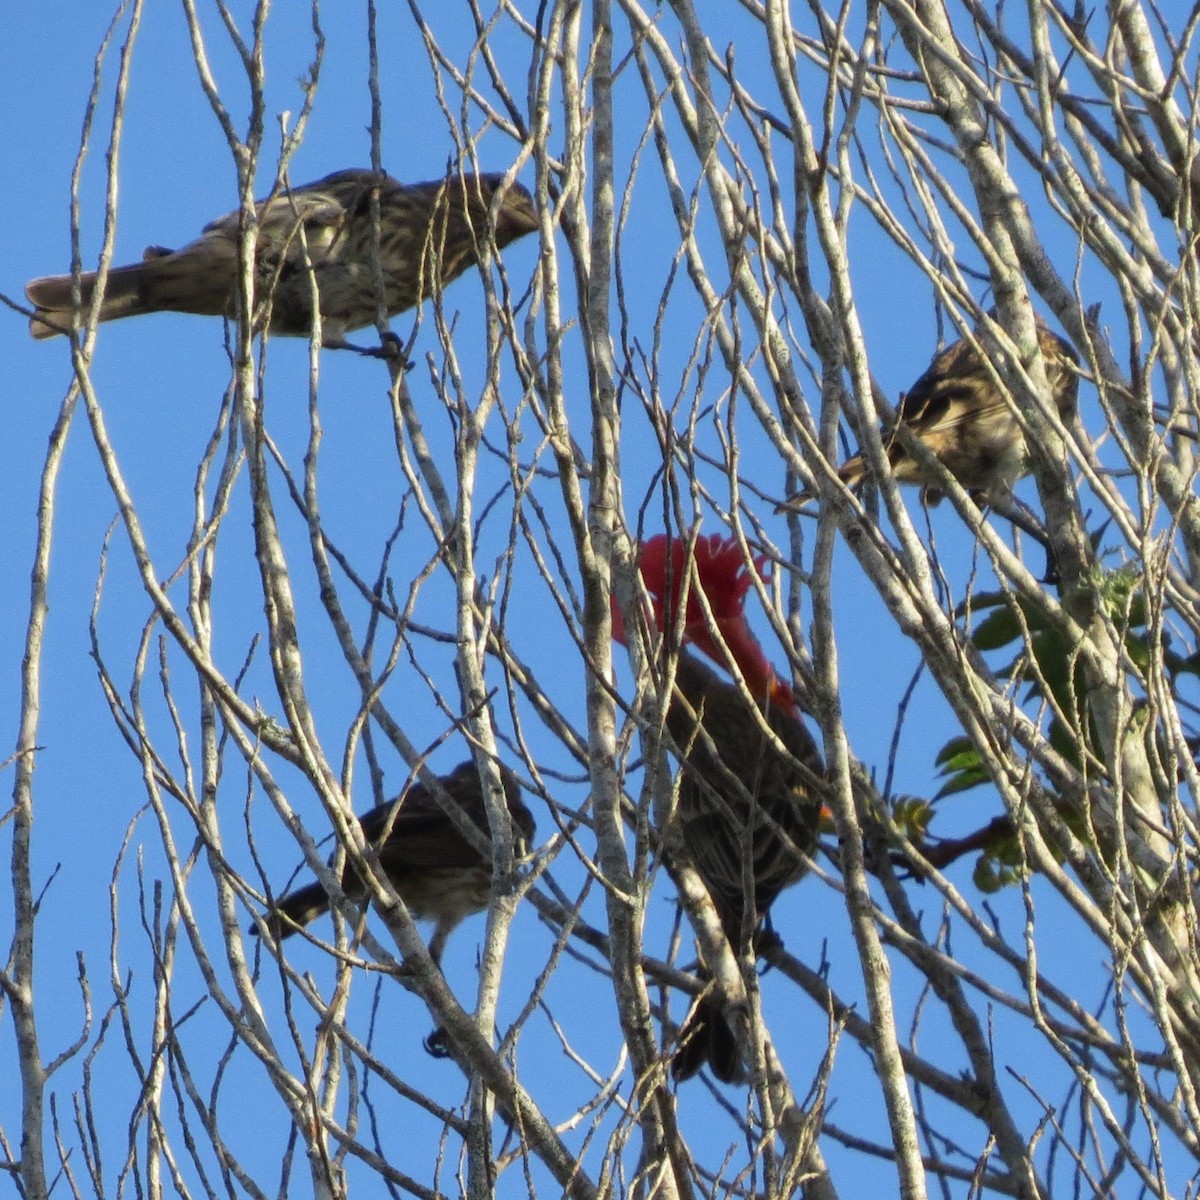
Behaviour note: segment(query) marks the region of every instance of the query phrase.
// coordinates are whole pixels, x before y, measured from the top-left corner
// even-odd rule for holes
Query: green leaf
[[[1021,624],[1012,609],[1006,606],[993,612],[978,624],[971,635],[972,642],[979,651],[984,652],[996,650],[1021,637],[1023,632]]]
[[[1019,881],[1021,877],[1019,870],[1001,864],[985,853],[978,858],[973,875],[974,884],[983,894],[995,894],[1003,888]]]
[[[955,619],[964,620],[972,614],[977,614],[985,610],[1001,607],[1006,607],[1009,601],[1009,594],[1001,591],[971,593],[955,608]]]
[[[1151,659],[1149,647],[1146,641],[1143,637],[1130,633],[1125,636],[1125,649],[1135,666],[1144,672],[1149,668]]]
[[[990,777],[982,768],[974,771],[963,771],[948,779],[946,783],[935,793],[934,800],[938,800],[967,791],[990,782]]]
[[[960,735],[949,740],[938,753],[935,759],[935,765],[949,769],[958,769],[962,764],[961,760],[970,755],[975,762],[979,761],[978,753],[970,739],[964,735]]]
[[[1025,677],[1031,680],[1038,688],[1048,687],[1052,696],[1065,711],[1070,712],[1077,708],[1079,698],[1072,689],[1074,683],[1075,647],[1056,630],[1046,630],[1034,635],[1030,643],[1030,649],[1036,662],[1040,676],[1027,672]]]
[[[934,801],[963,792],[990,781],[981,756],[968,738],[961,736],[952,739],[943,746],[935,761],[946,781],[934,796]]]
[[[932,804],[923,798],[908,796],[902,796],[893,801],[891,815],[893,820],[911,841],[919,844],[924,840],[934,812]]]
[[[1068,762],[1077,768],[1081,766],[1082,759],[1079,750],[1079,743],[1076,735],[1056,717],[1051,720],[1048,732],[1048,738],[1053,749]]]

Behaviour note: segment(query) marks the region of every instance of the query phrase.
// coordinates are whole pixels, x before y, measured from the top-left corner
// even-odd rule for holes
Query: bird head
[[[512,181],[504,191],[496,214],[495,231],[496,242],[501,248],[527,234],[536,231],[539,226],[537,211],[531,193],[520,182]],[[501,188],[504,178],[502,174],[494,173],[479,176],[480,192],[484,206],[483,217],[491,205],[496,192]]]
[[[784,709],[795,710],[794,692],[778,676],[750,627],[745,614],[745,598],[753,584],[752,570],[764,577],[766,556],[755,556],[748,561],[738,541],[718,533],[698,538],[692,548],[678,538],[660,534],[640,543],[640,571],[650,599],[654,623],[659,632],[667,633],[681,617],[683,640],[727,670],[730,660],[736,663],[753,695],[767,698]],[[614,636],[624,644],[624,624],[614,605]],[[702,590],[712,616],[711,627],[696,589]]]

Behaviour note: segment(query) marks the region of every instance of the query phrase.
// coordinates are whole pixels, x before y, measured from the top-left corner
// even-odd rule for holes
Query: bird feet
[[[409,371],[416,364],[406,359],[402,341],[396,334],[389,331],[382,335],[380,347],[366,347],[357,345],[340,336],[325,338],[322,343],[324,348],[349,350],[365,357],[370,357],[389,362],[398,362],[401,370]]]

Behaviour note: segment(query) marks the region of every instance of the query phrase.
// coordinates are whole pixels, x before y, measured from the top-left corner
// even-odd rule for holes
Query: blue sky
[[[103,1009],[110,936],[107,890],[126,833],[131,845],[122,871],[120,964],[144,987],[148,966],[137,906],[135,862],[141,855],[147,880],[162,876],[161,854],[135,761],[112,725],[90,654],[88,623],[104,539],[117,510],[81,414],[72,433],[59,487],[36,789],[35,860],[39,884],[49,880],[39,924],[38,981],[43,997],[43,1054],[55,1054],[80,1028],[75,953],[84,953]],[[189,533],[194,476],[229,380],[220,322],[163,314],[103,329],[92,378],[163,575],[177,566]],[[10,119],[0,125],[11,225],[0,290],[18,300],[25,279],[69,268],[69,183],[97,47],[108,19],[98,5],[11,5],[0,19],[0,87]],[[173,5],[148,6],[136,47],[124,133],[115,262],[134,260],[149,243],[179,244],[236,203],[234,165],[198,83],[181,11]],[[321,357],[322,495],[327,531],[370,578],[402,510],[405,524],[390,570],[401,588],[433,553],[428,534],[409,503],[395,455],[383,367],[350,354]],[[0,598],[0,709],[15,734],[37,488],[48,435],[71,376],[66,342],[32,343],[18,314],[4,314],[8,401],[0,414],[7,454],[0,499],[9,520],[0,547],[7,586]],[[919,662],[915,647],[901,639],[848,554],[838,561],[839,631],[846,720],[858,757],[883,772],[902,694]],[[370,160],[365,18],[361,9],[333,7],[325,14],[327,44],[316,108],[290,174],[296,184]],[[412,180],[440,176],[452,151],[424,52],[405,8],[384,5],[380,30],[385,168]],[[873,256],[857,284],[875,372],[893,397],[922,373],[937,343],[929,291],[863,223],[863,248]],[[319,612],[300,521],[289,511],[283,521],[299,585],[306,668],[333,762],[358,697]],[[861,991],[839,897],[814,879],[781,898],[774,917],[790,951],[812,966],[828,957],[831,980],[851,999]],[[244,477],[223,527],[217,580],[221,654],[231,671],[262,624]],[[519,654],[550,679],[555,698],[578,723],[583,713],[583,673],[545,591],[524,561],[512,576],[523,613],[511,628]],[[653,163],[644,167],[623,259],[644,344],[667,278],[674,232],[663,210],[661,179]],[[256,1065],[242,1054],[222,1095],[223,1120],[268,1187],[287,1134],[286,1117]],[[569,1038],[603,1070],[614,1062],[611,987],[587,967],[565,959],[548,997]],[[384,1057],[447,1105],[461,1102],[464,1086],[453,1065],[428,1061],[419,1046],[430,1019],[415,997],[384,984]],[[119,528],[113,538],[99,620],[104,657],[123,687],[149,608]],[[274,341],[266,386],[269,430],[297,470],[308,438],[306,344]],[[313,57],[307,7],[290,0],[273,8],[267,41],[269,115],[301,109],[300,78]],[[798,1089],[815,1069],[826,1044],[823,1016],[781,980],[767,977],[763,989],[770,1027]],[[415,663],[403,660],[389,693],[414,742],[425,746],[447,725],[417,669],[426,670],[453,704],[457,693],[445,649],[418,641]],[[930,796],[935,750],[955,731],[948,714],[925,680],[900,743],[896,791]],[[559,1119],[590,1090],[563,1058],[547,1022],[535,1017],[522,1041],[521,1060],[533,1093]],[[870,1067],[847,1041],[831,1095],[836,1123],[878,1137],[883,1118]],[[504,1013],[515,1014],[549,955],[552,936],[525,910],[517,920]],[[112,1123],[111,1181],[135,1092],[114,1032],[106,1053],[103,1116]],[[656,452],[635,397],[626,396],[627,503],[634,505],[653,479]],[[94,262],[102,232],[104,137],[98,132],[85,169],[81,226],[85,263]],[[287,878],[300,856],[259,796],[251,806],[260,852],[276,884]],[[461,313],[454,339],[470,388],[479,382],[469,348],[480,336],[481,288],[468,276],[447,297]],[[932,517],[952,588],[964,587],[974,556],[948,505]],[[246,89],[212,14],[205,18],[215,72],[234,114],[244,118]],[[461,996],[470,996],[481,917],[452,939],[446,974]],[[956,800],[937,828],[948,833],[974,828],[996,812],[995,796],[984,789]],[[732,1128],[696,1083],[685,1116],[716,1145],[737,1141]],[[890,1169],[831,1152],[846,1192],[893,1184]],[[221,1054],[229,1031],[210,1004],[193,1018],[193,1055]],[[419,405],[441,353],[431,324],[418,335],[410,381]],[[220,802],[233,831],[242,822],[246,770],[231,756]],[[318,838],[329,828],[317,802],[294,775],[280,775]],[[535,266],[532,238],[506,252],[505,269],[522,291]],[[481,538],[481,561],[498,554],[508,530],[503,495]],[[783,494],[782,466],[767,457],[745,470],[767,494]],[[494,131],[480,142],[485,167],[507,169],[516,150]],[[444,463],[453,434],[446,412],[430,408],[427,429]],[[421,598],[417,619],[445,629],[453,625],[433,588]],[[529,720],[548,765],[576,776],[579,768]],[[673,905],[665,878],[652,901],[660,953]],[[270,680],[261,651],[247,690],[271,712]],[[574,419],[579,440],[587,441],[586,378],[580,370]],[[174,679],[188,717],[194,717],[195,689],[178,659]],[[186,963],[177,978],[181,1010],[203,990]],[[405,1135],[415,1145],[438,1131],[407,1108]],[[107,61],[98,131],[107,125],[116,66]],[[992,901],[1002,921],[1022,920],[1015,893]],[[367,1021],[372,980],[356,983],[355,1019]],[[321,977],[329,972],[316,951],[297,948],[294,959]],[[461,743],[440,750],[433,764],[448,769],[466,753]],[[626,164],[641,125],[632,117],[620,130]],[[916,983],[900,974],[901,1011],[916,1005]],[[14,1098],[0,1097],[0,1124],[14,1129]],[[0,1028],[0,1066],[13,1054],[11,1026]],[[197,877],[192,902],[211,905],[212,888]],[[385,761],[390,791],[404,781],[401,764]],[[676,371],[697,332],[682,325]],[[580,805],[587,789],[566,783],[561,799]],[[540,493],[561,529],[553,483]],[[357,807],[372,802],[360,761]],[[519,1170],[503,1179],[504,1195],[520,1194]],[[563,863],[560,875],[578,888],[583,873]],[[957,867],[959,888],[970,890],[970,863]],[[492,463],[484,475],[499,490],[504,472]],[[1045,896],[1042,922],[1062,914]],[[929,888],[927,903],[935,923],[939,897]],[[249,1137],[241,1115],[267,1130]],[[775,662],[765,620],[755,621]],[[426,1161],[404,1167],[425,1179]]]

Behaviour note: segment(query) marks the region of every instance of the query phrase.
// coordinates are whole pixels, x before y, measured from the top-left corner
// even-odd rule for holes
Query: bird
[[[408,185],[375,170],[349,168],[298,188],[285,188],[255,206],[259,225],[255,264],[256,328],[283,336],[310,337],[313,325],[313,299],[316,292],[325,347],[359,349],[345,340],[345,333],[377,320],[376,258],[382,273],[384,308],[389,317],[414,307],[480,261],[491,236],[500,250],[539,226],[530,192],[515,181],[502,190],[493,228],[488,214],[505,178],[501,174],[460,175]],[[162,310],[232,318],[236,314],[240,210],[209,222],[199,238],[177,250],[151,245],[140,263],[110,269],[98,318],[103,322]],[[73,298],[71,274],[34,279],[24,289],[35,311],[29,322],[32,337],[43,340],[69,331],[77,319],[84,320],[94,294],[95,272],[80,274],[78,311]],[[378,248],[372,203],[378,202]]]
[[[942,463],[979,504],[1002,503],[1018,480],[1030,472],[1026,438],[1009,404],[1020,397],[1007,397],[976,345],[964,338],[941,351],[899,403],[896,423],[905,425]],[[1055,407],[1064,423],[1075,418],[1078,392],[1078,357],[1072,348],[1038,319],[1038,338]],[[895,427],[884,432],[884,448],[897,482],[921,486],[926,503],[934,507],[943,497],[940,481],[911,457],[895,436]],[[860,453],[847,460],[837,472],[849,488],[858,488],[871,473],[867,459]],[[802,491],[787,499],[779,510],[794,510],[813,497],[813,491]]]
[[[681,614],[683,643],[674,663],[673,690],[665,711],[667,731],[682,758],[676,811],[684,850],[708,890],[730,947],[740,956],[759,945],[759,930],[778,894],[803,878],[816,843],[822,805],[820,789],[825,773],[822,756],[803,721],[793,691],[778,676],[749,627],[743,607],[751,582],[746,557],[737,542],[716,534],[698,539],[690,552],[681,540],[659,535],[641,543],[639,568],[651,602],[651,616],[658,632],[666,634],[679,611],[681,589],[691,586]],[[685,1021],[670,1068],[677,1083],[692,1078],[706,1063],[721,1082],[737,1083],[743,1076],[736,1038],[719,1006],[702,995]],[[688,644],[724,667],[733,658],[754,701],[686,648]],[[694,588],[703,589],[725,648],[710,632]],[[782,752],[765,733],[764,724],[784,747]],[[624,639],[624,624],[618,619],[615,636]]]
[[[448,936],[464,918],[486,908],[491,892],[493,865],[490,854],[482,854],[466,838],[430,789],[416,782],[396,799],[373,808],[358,819],[365,839],[376,850],[382,868],[415,920],[433,920],[435,926],[428,948],[431,957],[439,966]],[[321,882],[311,883],[276,900],[264,919],[267,928],[276,941],[288,938],[330,909],[330,896]],[[490,838],[487,814],[477,765],[468,759],[437,782],[485,836]],[[502,764],[499,769],[518,855],[526,853],[534,837],[535,821],[521,797],[520,785],[514,773]],[[351,863],[345,863],[340,884],[349,900],[362,901],[368,891]]]

